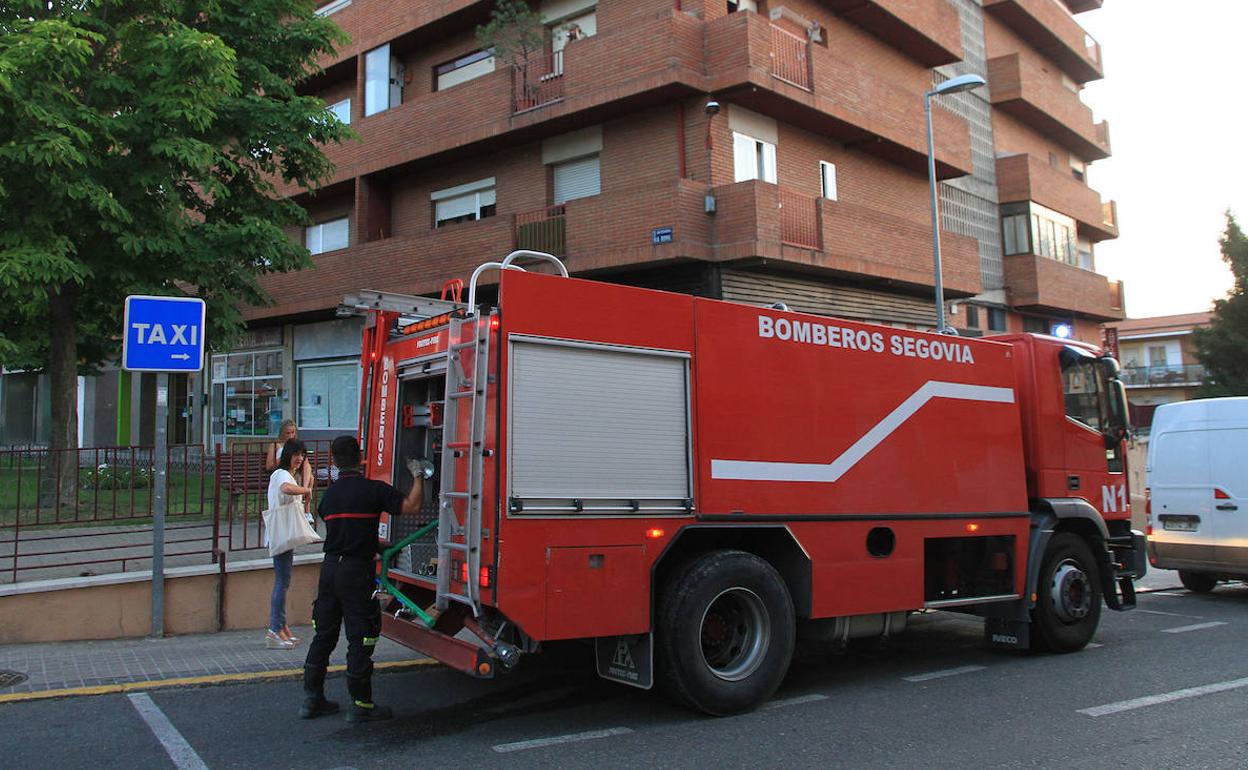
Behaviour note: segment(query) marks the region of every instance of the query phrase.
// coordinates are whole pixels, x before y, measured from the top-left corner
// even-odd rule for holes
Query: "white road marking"
[[[1248,677],[1244,678],[1174,691],[1157,695],[1143,697],[1079,710],[1078,713],[1082,713],[1093,717],[1097,717],[1204,695],[1227,691],[1240,688],[1248,687]]]
[[[785,699],[772,701],[763,706],[763,710],[767,710],[784,707],[798,705],[825,700],[830,696],[819,694],[811,694]]]
[[[1085,645],[1087,649],[1093,649],[1105,646],[1101,643],[1090,642]]]
[[[506,753],[563,744],[604,738],[632,733],[632,729],[621,727],[607,729],[515,742],[495,745],[491,748],[497,753]]]
[[[936,671],[918,675],[904,677],[904,681],[915,682],[921,682],[941,678],[953,676],[985,670],[986,666],[966,666],[957,668]]]
[[[160,742],[173,763],[180,770],[207,770],[207,766],[195,751],[154,702],[147,693],[131,693],[127,697]]]
[[[1200,618],[1201,616],[1190,615],[1178,613],[1174,613],[1161,611],[1140,609],[1137,608],[1136,612],[1172,617]]]
[[[1189,594],[1184,594],[1172,592],[1155,591],[1149,593],[1156,596],[1179,597],[1183,597]]]
[[[1180,633],[1211,628],[1227,624],[1226,622],[1218,621],[1209,622],[1196,624],[1166,629],[1163,629],[1162,632],[1169,633]]]

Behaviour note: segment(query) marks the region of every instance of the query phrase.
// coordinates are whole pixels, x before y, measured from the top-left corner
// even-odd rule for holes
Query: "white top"
[[[278,468],[271,475],[267,495],[268,508],[272,509],[295,501],[300,498],[281,492],[281,486],[286,483],[299,486],[290,472],[284,469]]]

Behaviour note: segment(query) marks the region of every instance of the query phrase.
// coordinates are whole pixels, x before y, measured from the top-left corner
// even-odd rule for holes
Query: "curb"
[[[173,678],[91,686],[53,689],[18,693],[0,694],[0,704],[49,699],[113,694],[171,688],[182,688],[269,681],[293,680],[303,677],[303,668]],[[439,665],[436,660],[426,658],[404,661],[389,661],[373,664],[377,671],[393,671]],[[330,674],[345,671],[345,664],[334,664],[327,669]]]

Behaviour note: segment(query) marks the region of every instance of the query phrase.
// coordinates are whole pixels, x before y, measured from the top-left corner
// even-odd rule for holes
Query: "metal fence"
[[[44,448],[0,449],[0,583],[134,571],[150,568],[153,539],[153,447],[97,447],[55,451]],[[166,501],[165,558],[168,567],[225,563],[227,558],[268,558],[263,542],[262,513],[267,506],[268,471],[266,465],[269,443],[249,443],[209,452],[196,445],[168,446]],[[327,441],[308,441],[309,461],[315,480],[312,505],[331,479]]]
[[[774,77],[806,90],[811,90],[811,78],[810,74],[808,40],[773,24],[771,28],[771,47],[772,73]]]
[[[521,112],[543,106],[562,99],[564,94],[563,83],[563,50],[550,53],[533,55],[512,69],[512,112]]]
[[[1205,367],[1199,364],[1180,364],[1143,367],[1127,367],[1123,369],[1121,378],[1126,386],[1149,386],[1156,387],[1197,385],[1201,384],[1207,373]]]

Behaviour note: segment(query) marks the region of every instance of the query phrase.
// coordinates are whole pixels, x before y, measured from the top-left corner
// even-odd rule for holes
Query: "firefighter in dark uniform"
[[[299,715],[305,719],[338,712],[338,704],[325,698],[323,687],[330,656],[338,641],[340,626],[345,624],[348,645],[346,677],[352,703],[347,715],[348,722],[363,722],[387,719],[392,715],[390,708],[374,704],[371,689],[372,653],[381,629],[380,605],[372,597],[375,585],[375,559],[379,549],[378,529],[382,511],[394,515],[417,513],[423,501],[423,479],[416,477],[406,498],[394,487],[382,481],[365,479],[361,467],[361,454],[358,441],[353,436],[340,436],[330,444],[333,462],[340,472],[338,479],[330,485],[318,504],[318,513],[325,522],[327,532],[316,600],[313,607],[314,636],[304,666],[305,700]]]

